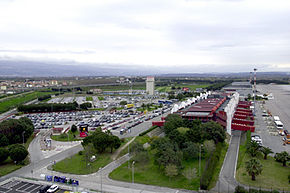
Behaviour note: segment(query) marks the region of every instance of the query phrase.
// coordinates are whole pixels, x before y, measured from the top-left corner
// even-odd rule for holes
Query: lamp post
[[[199,151],[200,149],[199,154],[199,173],[200,181],[200,185],[201,187],[201,147],[203,147],[202,143],[201,145],[200,143],[200,147]],[[200,189],[201,189],[202,188],[200,188]]]
[[[135,161],[133,161],[132,164],[132,182],[134,185],[134,167]]]
[[[24,147],[24,137],[25,131],[22,132],[23,145]]]
[[[101,188],[101,193],[102,193],[102,169],[104,168],[100,167],[99,170],[100,170],[100,174]]]
[[[128,164],[128,170],[130,168],[129,164],[130,158],[130,147],[129,149],[130,144],[128,144],[128,157],[129,155]]]

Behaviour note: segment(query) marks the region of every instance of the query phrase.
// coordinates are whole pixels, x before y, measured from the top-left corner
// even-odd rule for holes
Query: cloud
[[[290,56],[289,52],[290,48],[290,2],[282,0],[273,1],[267,0],[186,0],[142,0],[138,1],[128,0],[97,1],[91,0],[83,1],[79,0],[47,1],[29,0],[23,1],[19,0],[9,1],[0,1],[0,56],[18,58],[22,57],[41,60],[69,60],[84,63],[108,63],[127,64],[139,66],[168,67],[179,69],[178,66],[184,66],[193,70],[200,71],[227,69],[245,71],[255,65],[264,64],[265,71],[272,69],[273,64],[282,65],[289,64]]]

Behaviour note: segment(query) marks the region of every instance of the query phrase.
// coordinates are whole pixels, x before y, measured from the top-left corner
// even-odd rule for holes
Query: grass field
[[[290,173],[290,168],[289,166],[285,167],[282,166],[282,163],[276,162],[273,157],[269,156],[267,160],[263,160],[263,155],[261,154],[258,155],[258,158],[263,166],[263,169],[261,174],[256,177],[256,181],[252,181],[250,176],[247,173],[245,167],[245,162],[249,160],[251,158],[246,152],[246,139],[245,142],[240,145],[238,160],[237,166],[236,179],[241,183],[248,186],[254,186],[258,188],[265,188],[270,189],[285,190],[290,191],[288,176]],[[249,132],[247,137],[249,141],[250,139],[250,133]]]
[[[175,88],[182,87],[180,88],[185,87],[187,87],[191,89],[193,91],[195,91],[196,88],[204,88],[210,85],[208,84],[197,85],[181,84],[177,84],[176,83]],[[168,92],[172,91],[171,86],[163,86],[159,87],[156,87],[156,91],[157,90],[160,92]]]
[[[93,101],[93,97],[91,96],[86,96],[86,101]]]
[[[30,101],[39,98],[37,97],[43,96],[48,94],[52,94],[52,92],[41,92],[35,91],[37,92],[28,93],[21,95],[20,95],[16,97],[10,98],[1,102],[0,105],[0,113],[2,113],[14,108],[20,105]]]
[[[77,131],[74,133],[73,134],[70,130],[68,133],[68,137],[67,135],[52,135],[51,138],[56,141],[76,141],[81,140],[83,139],[74,138],[74,134],[77,138],[80,134],[80,133],[81,132]]]
[[[262,155],[259,155],[258,157],[263,167],[262,173],[260,175],[256,176],[256,181],[252,181],[250,176],[247,173],[245,167],[245,162],[249,160],[251,158],[250,157],[247,153],[244,157],[243,161],[237,171],[236,176],[237,180],[241,183],[248,186],[253,186],[259,188],[263,188],[281,190],[285,190],[290,191],[290,187],[289,183],[288,176],[290,173],[290,168],[289,166],[285,167],[282,166],[282,163],[276,162],[273,157],[269,156],[267,160],[264,160]]]
[[[171,179],[165,175],[163,171],[159,167],[159,166],[155,164],[153,159],[153,155],[151,155],[150,160],[147,164],[143,164],[135,163],[134,172],[134,181],[137,183],[153,185],[168,187],[173,188],[178,188],[194,190],[198,190],[199,186],[199,178],[197,172],[194,178],[190,180],[186,178],[181,174]],[[116,169],[111,173],[110,173],[109,177],[115,180],[130,182],[132,181],[132,168],[128,169],[128,161]],[[185,169],[194,168],[198,173],[198,160],[193,161],[183,162]],[[205,162],[206,161],[202,160],[202,168]]]
[[[109,153],[104,153],[102,154],[96,155],[96,159],[97,158],[94,162],[90,162],[90,165],[87,165],[85,159],[85,155],[82,155],[76,154],[73,156],[65,159],[61,161],[56,163],[53,167],[53,170],[56,171],[66,173],[82,175],[96,172],[98,171],[100,167],[104,167],[105,166],[112,161],[110,157],[111,157],[111,154]]]

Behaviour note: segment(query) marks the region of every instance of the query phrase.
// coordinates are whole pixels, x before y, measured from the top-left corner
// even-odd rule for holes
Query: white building
[[[150,95],[154,95],[155,87],[155,82],[154,77],[150,76],[148,76],[146,82],[146,93]]]

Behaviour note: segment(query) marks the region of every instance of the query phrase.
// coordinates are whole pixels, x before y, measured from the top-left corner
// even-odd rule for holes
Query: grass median
[[[289,181],[288,176],[290,173],[290,168],[289,166],[285,167],[282,166],[282,163],[277,162],[273,157],[269,156],[267,160],[264,160],[262,155],[259,155],[258,158],[260,161],[263,167],[262,173],[260,175],[256,176],[256,180],[252,181],[250,176],[248,174],[245,167],[245,162],[248,161],[251,157],[247,154],[246,154],[238,170],[237,169],[236,177],[239,182],[247,186],[255,187],[259,188],[274,189],[283,191],[290,191]]]

